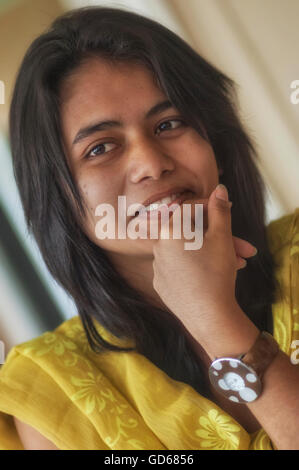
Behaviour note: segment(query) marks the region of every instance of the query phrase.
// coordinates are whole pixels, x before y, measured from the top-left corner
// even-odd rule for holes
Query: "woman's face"
[[[175,107],[169,106],[147,117],[146,114],[159,103],[167,101],[167,97],[157,86],[150,72],[142,65],[121,64],[113,65],[101,59],[90,59],[63,83],[61,90],[61,114],[63,138],[67,159],[72,173],[87,203],[89,210],[88,216],[84,222],[84,231],[93,242],[115,256],[123,255],[147,257],[152,257],[153,241],[150,237],[146,239],[117,239],[118,196],[126,196],[126,208],[135,203],[142,203],[151,196],[177,186],[190,189],[196,198],[208,198],[218,183],[219,174],[214,153],[210,144],[206,141],[192,128],[180,122],[183,118]],[[99,239],[96,235],[96,225],[105,214],[100,217],[94,214],[96,207],[104,202],[115,209],[115,239]],[[110,125],[78,137],[79,130],[103,121],[119,121],[120,125]],[[132,221],[132,216],[126,215],[126,226]]]

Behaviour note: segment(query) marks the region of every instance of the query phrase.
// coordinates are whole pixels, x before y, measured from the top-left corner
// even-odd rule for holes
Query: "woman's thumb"
[[[219,184],[211,194],[209,199],[208,206],[208,228],[209,232],[220,233],[231,233],[231,210],[232,202],[229,201],[228,193],[227,189],[223,184]]]

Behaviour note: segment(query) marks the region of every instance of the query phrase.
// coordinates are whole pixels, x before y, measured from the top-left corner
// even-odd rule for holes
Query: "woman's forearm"
[[[270,438],[277,449],[299,450],[299,365],[294,365],[286,353],[280,350],[266,370],[262,378],[263,390],[261,395],[254,401],[246,405],[256,418]],[[247,352],[254,342],[259,331],[239,306],[239,304],[222,310],[220,317],[218,309],[219,329],[214,326],[209,335],[196,334],[193,327],[192,336],[202,345],[211,359],[229,355],[234,356]]]

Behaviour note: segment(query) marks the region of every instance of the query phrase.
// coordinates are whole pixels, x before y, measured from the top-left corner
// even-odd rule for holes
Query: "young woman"
[[[97,7],[87,7],[71,11],[56,19],[49,29],[31,44],[20,67],[12,99],[10,117],[10,139],[15,175],[30,233],[35,237],[49,271],[76,303],[79,315],[63,323],[56,330],[12,348],[0,373],[0,406],[3,432],[0,448],[53,449],[248,449],[299,448],[296,426],[299,409],[299,370],[290,360],[292,341],[297,339],[298,293],[289,278],[298,279],[298,209],[265,227],[264,183],[256,165],[257,153],[238,116],[233,81],[209,63],[180,38],[159,23],[125,10]],[[178,204],[170,220],[170,236],[173,229],[172,220],[183,203],[189,206],[193,228],[196,221],[195,204],[204,204],[204,234],[202,247],[197,250],[185,250],[185,237],[163,239],[161,219],[157,238],[97,237],[98,205],[107,204],[119,215],[124,215],[118,204],[120,194],[126,197],[127,208],[134,203],[146,206],[171,195]],[[271,333],[281,348],[265,371],[261,396],[249,403],[236,403],[239,398],[228,399],[212,385],[208,372],[214,357],[237,357],[248,352],[262,331]],[[142,216],[125,213],[126,228]]]

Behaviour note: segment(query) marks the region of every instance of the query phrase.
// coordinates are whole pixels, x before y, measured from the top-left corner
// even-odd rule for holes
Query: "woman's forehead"
[[[80,130],[104,121],[116,121],[128,126],[144,121],[149,110],[158,104],[167,100],[166,94],[157,87],[150,72],[144,67],[136,64],[134,69],[128,65],[122,64],[120,66],[107,64],[100,61],[92,61],[89,63],[85,63],[64,85],[60,110],[62,130],[68,152],[76,151],[74,142]],[[81,144],[75,145],[78,149]],[[168,108],[173,107],[168,104]]]
[[[140,92],[145,93],[162,92],[157,86],[154,76],[146,67],[139,64],[119,63],[110,63],[104,59],[92,59],[86,60],[63,81],[60,88],[60,101],[62,105],[81,102],[89,97],[92,100],[98,96],[118,99],[137,96],[137,94],[140,100]]]

